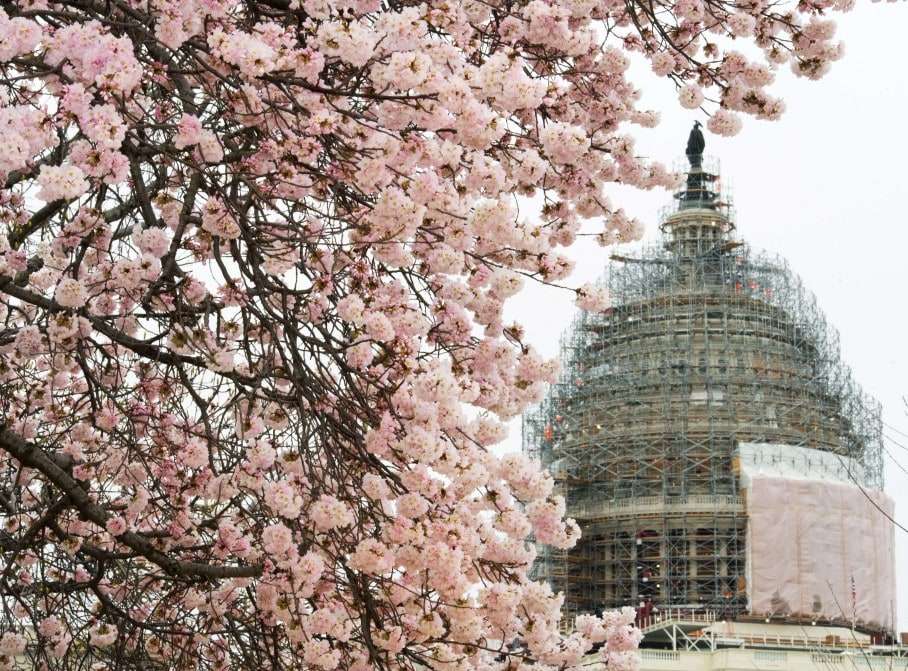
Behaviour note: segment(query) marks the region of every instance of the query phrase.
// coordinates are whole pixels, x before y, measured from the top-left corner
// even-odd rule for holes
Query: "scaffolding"
[[[581,313],[561,339],[563,373],[541,405],[523,418],[523,450],[539,458],[552,474],[584,536],[575,548],[567,552],[541,548],[534,574],[565,594],[566,616],[626,605],[648,608],[681,607],[733,618],[746,611],[745,554],[745,507],[734,455],[740,443],[763,443],[803,447],[831,453],[856,466],[849,475],[864,487],[882,488],[881,410],[878,403],[864,394],[840,358],[838,335],[826,322],[813,297],[781,258],[753,250],[736,238],[730,203],[718,186],[718,169],[695,166],[661,221],[662,241],[631,256],[613,256],[603,281],[615,306],[602,314]]]

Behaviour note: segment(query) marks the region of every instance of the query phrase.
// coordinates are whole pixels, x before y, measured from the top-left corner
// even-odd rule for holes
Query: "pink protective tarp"
[[[851,622],[892,630],[895,610],[894,541],[893,525],[883,513],[893,516],[894,502],[882,492],[860,488],[855,485],[818,480],[778,478],[758,476],[751,479],[746,496],[748,517],[747,554],[748,595],[750,612],[761,615],[788,615]]]

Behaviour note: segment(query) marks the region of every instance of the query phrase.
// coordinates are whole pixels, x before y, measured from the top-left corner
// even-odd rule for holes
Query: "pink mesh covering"
[[[895,609],[894,536],[892,525],[855,485],[841,483],[757,476],[750,480],[747,501],[748,514],[747,555],[748,595],[751,613],[760,615],[781,614],[850,621],[855,614],[857,623],[892,630]],[[883,493],[875,490],[865,490],[881,509],[892,515],[894,508],[893,501]]]

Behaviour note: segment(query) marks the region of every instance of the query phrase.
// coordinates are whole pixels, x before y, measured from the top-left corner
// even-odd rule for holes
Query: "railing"
[[[639,651],[643,660],[655,660],[672,662],[676,662],[680,661],[680,653],[676,651],[656,650],[644,649]]]
[[[696,611],[688,609],[669,608],[669,609],[660,610],[658,614],[649,616],[640,620],[638,624],[639,628],[644,631],[648,628],[666,622],[679,621],[711,624],[716,621],[716,614],[710,611]]]
[[[858,665],[870,661],[871,666],[882,667],[889,669],[905,669],[908,664],[905,660],[891,656],[882,657],[878,656],[864,656],[866,657],[854,659]]]
[[[768,634],[757,635],[734,631],[732,624],[727,631],[717,630],[701,631],[689,635],[696,636],[713,637],[718,640],[733,641],[743,647],[756,647],[789,648],[804,650],[830,649],[845,650],[869,650],[874,647],[870,640],[858,640],[841,636],[825,636],[821,637],[772,635]],[[661,626],[673,623],[701,623],[706,626],[715,624],[717,617],[715,612],[680,608],[662,609],[657,613],[638,620],[637,626],[645,633]],[[775,654],[785,655],[784,651],[765,650],[760,652],[771,656]],[[834,659],[840,659],[838,655],[819,652],[815,654]]]
[[[837,664],[842,664],[845,659],[843,656],[830,654],[816,653],[811,654],[811,661],[818,665]]]
[[[858,671],[872,669],[876,671],[904,671],[908,662],[904,657],[844,654],[811,653],[807,651],[745,650],[726,650],[727,658],[722,668],[767,669],[808,669],[813,668],[817,671],[839,671],[843,670]],[[644,669],[707,669],[716,664],[709,662],[703,651],[680,651],[643,649],[638,652]],[[603,667],[596,665],[596,671],[603,671]]]
[[[754,661],[775,664],[784,664],[787,662],[788,656],[786,652],[782,651],[776,651],[772,650],[766,651],[761,651],[759,650],[754,652]]]
[[[783,646],[795,648],[814,648],[821,647],[837,649],[858,649],[871,647],[870,641],[853,640],[842,637],[802,637],[763,635],[751,635],[734,633],[734,638],[743,641],[746,645],[755,646]]]
[[[735,496],[691,495],[682,497],[640,497],[612,502],[606,502],[599,504],[582,504],[571,506],[567,512],[568,516],[579,519],[609,516],[643,514],[664,511],[694,511],[719,509],[744,511],[744,501],[742,497]]]

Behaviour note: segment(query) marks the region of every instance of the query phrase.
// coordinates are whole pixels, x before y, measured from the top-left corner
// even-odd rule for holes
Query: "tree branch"
[[[0,433],[0,447],[26,466],[38,470],[66,495],[74,506],[85,518],[104,528],[111,516],[100,506],[91,500],[88,493],[76,479],[58,466],[45,451],[7,428],[1,428]],[[138,534],[128,531],[116,537],[118,541],[163,569],[168,575],[212,579],[261,576],[262,565],[240,566],[226,566],[176,560],[157,550],[149,540]]]

